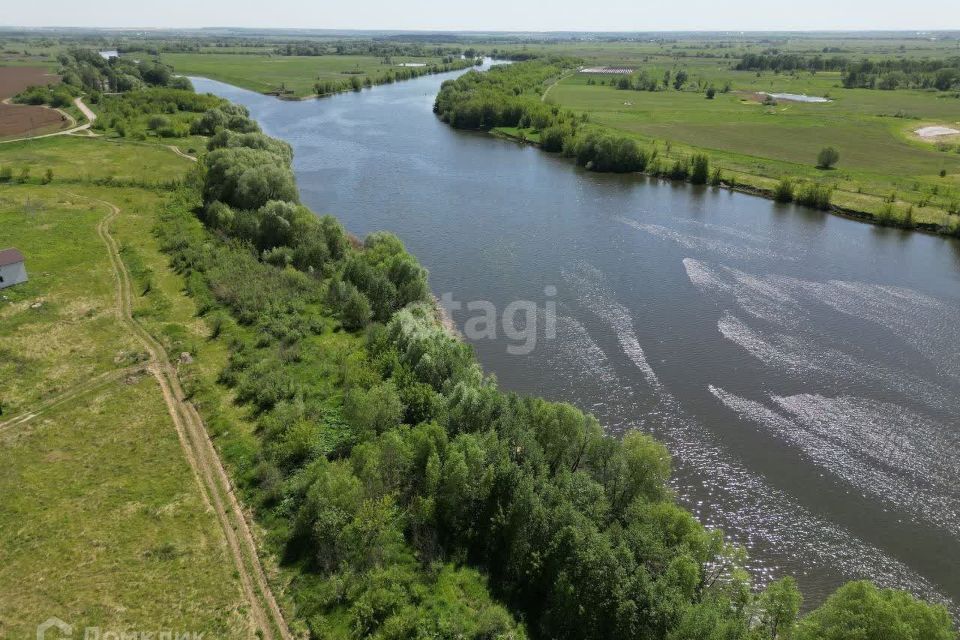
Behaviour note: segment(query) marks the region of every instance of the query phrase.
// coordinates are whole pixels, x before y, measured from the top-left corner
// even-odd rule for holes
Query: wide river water
[[[463,302],[490,301],[502,313],[513,300],[538,304],[536,344],[518,326],[486,328],[498,336],[472,339],[481,362],[508,389],[568,401],[594,413],[612,434],[640,428],[664,440],[674,456],[676,492],[683,504],[748,548],[759,581],[788,572],[797,576],[809,604],[815,604],[844,580],[866,577],[947,603],[956,614],[960,588],[960,242],[870,226],[823,213],[722,190],[627,176],[589,173],[554,155],[487,135],[455,131],[435,118],[430,108],[441,83],[454,72],[313,101],[286,102],[208,80],[194,79],[195,86],[247,106],[266,132],[289,142],[295,150],[295,169],[303,201],[317,212],[335,214],[358,237],[380,229],[395,232],[429,270],[434,293]],[[459,327],[482,312],[465,307],[452,315]],[[557,305],[555,331],[547,323],[549,305]]]

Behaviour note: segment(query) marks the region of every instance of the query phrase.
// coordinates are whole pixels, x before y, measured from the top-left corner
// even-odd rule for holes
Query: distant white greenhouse
[[[605,74],[628,75],[634,72],[634,68],[620,67],[592,67],[588,68],[584,68],[580,69],[580,73],[591,74]]]

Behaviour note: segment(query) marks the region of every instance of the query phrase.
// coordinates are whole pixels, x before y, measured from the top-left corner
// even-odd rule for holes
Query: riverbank
[[[163,56],[164,62],[170,65],[176,73],[190,77],[206,77],[285,100],[301,100],[328,96],[396,82],[400,82],[427,75],[465,69],[475,65],[477,61],[470,59],[431,57],[425,58],[424,67],[403,67],[396,64],[385,64],[382,58],[374,56],[287,56],[171,53]]]
[[[727,187],[784,202],[794,201],[877,224],[949,235],[960,235],[960,195],[955,190],[957,158],[948,150],[922,149],[891,136],[891,123],[845,113],[832,115],[831,126],[842,131],[872,126],[872,140],[841,147],[842,169],[786,162],[774,154],[746,155],[746,149],[726,150],[652,137],[640,116],[667,117],[659,111],[637,111],[631,99],[654,105],[684,105],[691,110],[718,110],[732,118],[745,109],[767,135],[782,128],[817,122],[813,113],[793,115],[793,110],[840,109],[832,103],[794,103],[765,115],[737,102],[735,97],[710,94],[710,100],[698,100],[692,91],[651,91],[621,90],[605,80],[599,83],[589,74],[577,73],[577,60],[550,58],[464,76],[442,86],[433,110],[455,128],[497,132],[528,142],[537,142],[545,150],[576,158],[578,164],[596,172],[643,172],[655,176]],[[707,119],[697,125],[712,135],[730,125]],[[756,135],[753,149],[762,151],[764,139]]]
[[[908,223],[900,221],[893,217],[882,220],[872,213],[831,203],[828,208],[819,210],[860,222],[881,226],[914,231],[940,236],[960,237],[960,216],[956,216],[951,227],[928,222],[913,221]],[[720,180],[718,184],[710,184],[711,187],[721,188],[777,202],[777,190],[775,186],[771,187],[754,186],[725,176],[721,168]],[[506,127],[496,127],[489,131],[489,135],[542,149],[539,131]],[[640,171],[636,174],[669,182],[689,182],[684,179],[674,179],[662,172]],[[667,156],[668,161],[673,160]]]

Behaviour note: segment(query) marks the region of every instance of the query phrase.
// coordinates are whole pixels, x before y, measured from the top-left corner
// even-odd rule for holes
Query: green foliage
[[[812,207],[823,210],[828,210],[831,206],[831,190],[828,186],[815,183],[804,183],[794,189],[793,196],[796,203]]]
[[[715,167],[711,173],[710,182],[711,186],[721,186],[723,182],[722,173],[720,167]]]
[[[691,183],[696,184],[706,184],[709,176],[709,158],[704,154],[695,154],[690,161],[691,166],[690,179]]]
[[[817,167],[823,169],[829,169],[834,167],[839,160],[839,152],[832,147],[825,147],[818,153],[817,160]]]
[[[193,89],[186,83],[173,77],[168,67],[157,61],[144,59],[139,61],[125,57],[105,59],[95,50],[84,48],[74,48],[62,53],[57,57],[60,67],[59,72],[65,84],[87,92],[124,92],[140,88],[145,85],[163,87],[170,85],[183,89]]]
[[[791,637],[802,602],[802,598],[794,578],[789,576],[770,583],[758,600],[758,607],[760,611],[760,620],[759,625],[763,632],[764,637],[775,639],[780,638],[787,640]]]
[[[881,590],[869,582],[852,582],[841,587],[820,607],[802,619],[793,637],[797,640],[887,640],[893,638],[908,640],[956,640],[957,636],[949,614],[943,606],[925,603],[904,592],[887,589]]]
[[[207,175],[204,190],[204,200],[209,201],[219,201],[238,209],[251,210],[259,209],[272,200],[297,202],[298,196],[294,177],[290,168],[283,163],[283,159],[267,150],[242,147],[219,148],[206,156]]]
[[[71,105],[75,96],[79,92],[67,85],[59,85],[55,86],[36,86],[30,87],[13,98],[13,102],[21,104],[38,105],[47,105],[57,108],[63,108]]]
[[[619,440],[604,435],[597,420],[571,405],[502,392],[480,369],[469,346],[448,333],[436,320],[425,272],[394,235],[373,233],[362,243],[351,243],[333,218],[318,219],[296,202],[288,149],[259,135],[219,131],[195,177],[196,191],[182,190],[160,229],[161,242],[207,312],[219,308],[237,319],[228,333],[230,360],[220,377],[257,419],[255,466],[242,477],[258,511],[298,574],[291,593],[314,636],[408,637],[426,634],[472,637],[540,637],[746,640],[751,633],[749,612],[762,608],[764,624],[785,638],[799,602],[791,582],[776,583],[754,604],[736,551],[675,503],[668,487],[671,460],[665,446],[637,431]],[[587,132],[565,142],[564,151],[603,170],[630,170],[646,159],[634,144]],[[265,195],[258,178],[244,178],[269,163],[289,182],[290,191],[277,198]],[[197,207],[207,228],[192,227],[188,207]]]
[[[792,201],[794,197],[794,188],[793,181],[788,178],[781,178],[774,190],[773,197],[776,202],[784,203],[788,203]]]
[[[615,172],[619,173],[641,171],[646,167],[647,159],[635,141],[629,138],[591,132],[585,135],[575,138],[567,153],[575,158],[578,165],[583,166],[588,169],[600,172]]]

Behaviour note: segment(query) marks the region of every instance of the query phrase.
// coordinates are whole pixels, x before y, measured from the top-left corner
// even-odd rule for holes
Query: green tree
[[[353,426],[362,431],[379,434],[399,425],[404,415],[404,407],[392,381],[376,385],[368,390],[356,388],[350,390],[344,402],[344,415]]]
[[[770,584],[760,596],[757,603],[760,610],[760,627],[764,632],[764,636],[772,640],[788,640],[792,637],[792,633],[802,601],[802,597],[793,577],[787,576]]]
[[[888,589],[881,590],[867,580],[845,584],[829,597],[823,605],[800,620],[793,640],[956,640],[957,634],[949,613],[944,606],[925,603],[905,592]]]
[[[370,303],[363,293],[353,287],[349,292],[343,304],[340,314],[341,320],[345,328],[349,330],[356,330],[361,329],[367,325],[372,320],[373,314]]]
[[[829,169],[835,166],[839,160],[840,156],[838,151],[832,147],[825,147],[818,153],[817,160],[817,167],[823,169]]]

